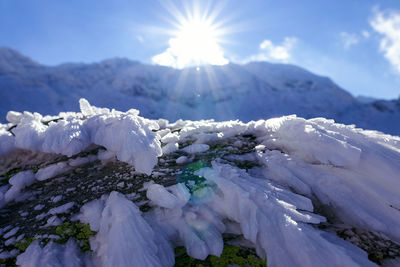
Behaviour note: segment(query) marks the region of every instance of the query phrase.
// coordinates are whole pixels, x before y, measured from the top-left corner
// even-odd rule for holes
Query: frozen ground
[[[226,254],[227,248],[238,247],[250,264],[262,266],[265,258],[268,266],[399,266],[400,260],[400,138],[336,123],[322,118],[307,120],[293,116],[243,123],[239,121],[181,121],[151,120],[141,117],[136,109],[123,112],[93,107],[82,98],[79,113],[64,113],[51,117],[38,114],[10,112],[7,117],[9,123],[0,125],[0,236],[0,263],[24,266],[174,266],[185,266],[180,257],[181,246],[193,262],[227,261]]]

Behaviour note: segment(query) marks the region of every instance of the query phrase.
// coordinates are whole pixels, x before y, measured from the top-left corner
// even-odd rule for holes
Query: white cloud
[[[341,32],[340,35],[342,39],[343,43],[345,49],[349,49],[350,47],[359,43],[360,41],[359,37],[356,34],[344,32]]]
[[[366,31],[368,30],[363,30],[361,33],[364,38],[367,39],[370,37],[370,32]]]
[[[169,39],[169,47],[163,52],[152,57],[152,62],[156,64],[168,66],[176,68],[182,68],[190,66],[196,66],[204,64],[219,65],[223,65],[230,62],[225,57],[222,49],[219,45],[211,30],[204,25],[199,24],[195,27],[191,27],[187,30],[183,30],[175,37]]]
[[[297,42],[297,38],[293,37],[286,37],[281,45],[274,45],[271,41],[267,39],[262,42],[259,46],[259,53],[251,56],[245,61],[278,61],[287,62],[291,57],[291,51]]]
[[[382,12],[378,9],[375,9],[375,14],[373,18],[370,22],[373,29],[377,32],[382,35],[382,39],[380,41],[380,50],[384,55],[387,60],[392,64],[396,71],[400,73],[400,12],[390,11],[386,12]]]
[[[177,67],[177,59],[173,54],[170,48],[168,48],[165,52],[158,54],[152,57],[152,62],[156,64],[166,66]]]

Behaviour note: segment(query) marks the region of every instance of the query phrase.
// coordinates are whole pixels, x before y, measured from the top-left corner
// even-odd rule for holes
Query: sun
[[[178,56],[180,67],[185,66],[196,65],[196,66],[205,64],[220,65],[227,64],[228,60],[224,56],[223,51],[218,42],[218,31],[210,24],[206,21],[200,20],[194,20],[190,21],[186,21],[179,30],[176,37],[170,40],[170,47],[174,49],[174,53]]]
[[[189,14],[186,16],[179,14],[175,16],[177,21],[175,30],[171,31],[172,35],[168,41],[169,47],[162,53],[157,55],[152,58],[153,62],[161,65],[165,65],[180,68],[209,64],[214,65],[223,65],[230,62],[225,58],[223,50],[220,43],[223,30],[217,27],[218,24],[213,22],[212,16],[199,15],[199,12],[194,12],[194,14]]]

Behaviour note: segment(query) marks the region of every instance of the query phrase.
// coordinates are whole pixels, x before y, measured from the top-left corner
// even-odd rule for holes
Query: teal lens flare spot
[[[213,199],[217,190],[217,185],[213,182],[206,179],[202,176],[196,175],[195,173],[202,168],[211,167],[210,163],[207,163],[201,161],[191,163],[184,167],[184,168],[178,176],[177,179],[177,183],[181,183],[185,185],[189,191],[190,195],[190,200],[188,201],[195,205],[206,203]]]

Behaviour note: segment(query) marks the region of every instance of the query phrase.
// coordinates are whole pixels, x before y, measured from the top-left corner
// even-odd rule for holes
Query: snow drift
[[[36,240],[16,260],[22,266],[45,265],[64,266],[66,253],[73,255],[76,265],[91,264],[98,266],[172,266],[174,262],[174,246],[184,245],[189,255],[202,260],[209,255],[220,256],[224,245],[223,233],[232,233],[243,236],[256,250],[259,256],[267,259],[268,266],[375,266],[368,258],[366,252],[333,234],[315,227],[327,219],[315,211],[313,203],[332,209],[336,218],[346,224],[384,235],[394,242],[400,242],[400,138],[341,124],[322,118],[308,120],[292,116],[243,123],[239,121],[216,122],[212,121],[178,121],[172,124],[165,120],[151,120],[140,117],[137,109],[126,112],[97,108],[80,99],[81,113],[61,113],[55,118],[38,114],[9,112],[9,123],[0,127],[1,154],[5,155],[17,149],[27,149],[71,156],[94,144],[103,146],[110,155],[133,166],[137,172],[150,175],[163,153],[178,154],[177,164],[192,163],[198,154],[213,156],[208,165],[201,165],[191,173],[198,181],[179,182],[167,187],[157,184],[148,184],[143,186],[152,209],[144,213],[122,193],[114,192],[83,205],[77,218],[82,222],[89,223],[96,236],[90,240],[91,252],[84,254],[78,252],[72,240],[64,245],[50,243],[42,248]],[[22,172],[11,178],[4,194],[0,192],[0,201],[5,205],[17,198],[20,191],[42,177],[40,173]],[[84,160],[75,159],[46,172],[48,179]],[[239,151],[246,146],[237,136],[252,136],[256,147],[243,154]],[[239,153],[215,153],[215,148],[225,144],[226,140],[235,140],[225,149]],[[251,168],[241,168],[239,162],[251,162],[257,164]]]

